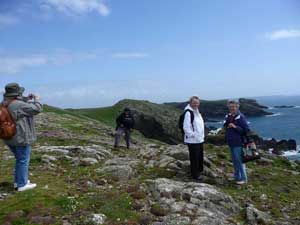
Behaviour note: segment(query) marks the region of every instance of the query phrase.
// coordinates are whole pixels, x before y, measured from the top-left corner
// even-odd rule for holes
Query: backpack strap
[[[10,104],[16,100],[17,99],[10,99],[12,100],[4,101],[0,104],[4,107],[7,108],[8,108]]]
[[[195,116],[193,111],[189,109],[185,110],[185,113],[188,112],[191,114],[191,123],[193,130],[194,131],[195,131],[193,121],[194,123]]]

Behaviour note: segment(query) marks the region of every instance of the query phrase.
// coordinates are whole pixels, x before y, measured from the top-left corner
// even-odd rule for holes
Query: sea
[[[296,140],[298,146],[298,150],[300,150],[300,96],[274,96],[270,97],[255,97],[255,99],[261,104],[268,107],[267,111],[273,112],[273,115],[254,118],[247,118],[250,127],[257,133],[262,137],[266,139],[274,138],[278,140],[287,139],[292,139]],[[219,127],[223,126],[221,119],[220,121],[207,124],[210,126]],[[276,108],[273,106],[283,106],[281,105],[290,106],[294,106],[291,108]]]

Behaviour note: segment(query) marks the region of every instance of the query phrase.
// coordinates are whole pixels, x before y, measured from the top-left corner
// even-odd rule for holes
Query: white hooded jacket
[[[184,136],[184,142],[188,144],[197,144],[202,143],[204,142],[205,132],[205,128],[203,119],[201,114],[198,109],[196,110],[192,109],[190,105],[188,104],[185,109],[186,110],[188,109],[194,112],[194,118],[193,125],[192,127],[191,120],[191,113],[187,111],[185,115],[183,127],[185,135]]]

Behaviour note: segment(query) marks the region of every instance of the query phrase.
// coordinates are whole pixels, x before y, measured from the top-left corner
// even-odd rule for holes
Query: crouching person
[[[197,182],[201,182],[203,178],[202,178],[204,158],[203,147],[205,133],[204,128],[204,122],[200,112],[199,113],[200,100],[196,95],[190,98],[190,103],[186,107],[184,113],[183,129],[184,133],[184,142],[188,145],[191,171],[192,178]]]
[[[130,148],[131,138],[131,133],[134,126],[135,121],[130,109],[126,107],[121,115],[120,114],[116,120],[117,125],[116,130],[115,140],[114,147],[116,148],[119,146],[122,136],[125,135],[125,139],[127,148],[128,150]]]
[[[31,144],[36,141],[36,134],[34,124],[34,116],[38,114],[42,111],[42,106],[39,102],[39,96],[30,95],[26,100],[28,102],[25,102],[23,97],[21,96],[25,89],[14,83],[10,84],[6,85],[5,89],[4,98],[2,106],[6,107],[11,118],[14,122],[16,127],[15,134],[10,138],[5,138],[4,142],[7,145],[14,155],[16,160],[15,169],[15,178],[14,176],[15,187],[17,191],[24,191],[35,188],[36,184],[30,182],[28,178],[29,174],[29,167],[31,148]]]

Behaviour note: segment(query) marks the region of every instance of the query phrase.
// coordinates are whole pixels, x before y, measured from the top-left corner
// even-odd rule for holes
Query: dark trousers
[[[203,161],[204,163],[203,156],[204,158],[203,149],[203,143],[199,144],[188,144],[189,154],[190,160],[191,174],[194,179],[197,179],[203,171]]]
[[[119,146],[122,136],[125,135],[125,139],[127,147],[128,149],[130,146],[130,135],[131,133],[130,129],[121,127],[119,129],[118,127],[115,137],[115,146]]]

